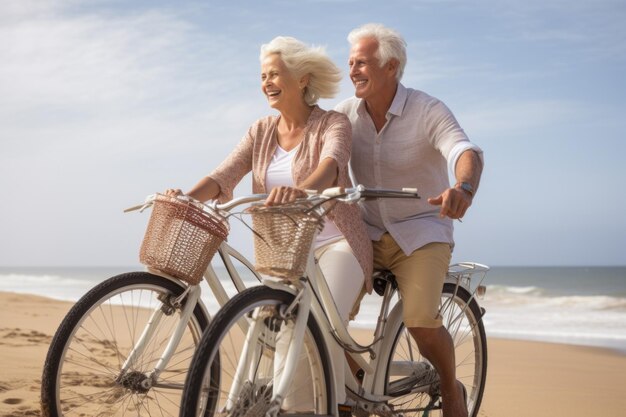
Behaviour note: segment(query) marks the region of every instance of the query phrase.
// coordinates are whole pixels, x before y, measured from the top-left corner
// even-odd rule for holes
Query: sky
[[[354,93],[347,71],[348,31],[367,22],[383,23],[399,31],[407,42],[408,62],[402,83],[441,99],[452,110],[471,140],[483,149],[486,163],[479,191],[463,223],[456,222],[454,261],[473,261],[491,265],[626,265],[626,178],[623,161],[626,154],[626,5],[623,1],[529,0],[446,0],[352,1],[348,0],[242,1],[3,0],[0,4],[0,214],[0,266],[103,266],[134,265],[149,213],[123,214],[122,209],[142,202],[146,195],[169,188],[188,189],[226,157],[255,120],[273,112],[260,91],[259,47],[279,35],[293,36],[309,44],[322,46],[344,72],[339,96],[318,103],[327,110]],[[242,226],[233,223],[229,242],[250,257],[252,253],[250,233]],[[249,179],[236,189],[236,196],[251,193]]]

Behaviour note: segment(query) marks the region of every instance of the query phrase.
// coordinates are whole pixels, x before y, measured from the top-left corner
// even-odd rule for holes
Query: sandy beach
[[[592,416],[617,417],[626,414],[626,356],[609,350],[565,345],[497,339],[491,338],[489,342],[489,357],[488,380],[482,408],[479,415],[484,417],[549,416],[587,417]],[[0,292],[0,416],[14,417],[21,416],[39,416],[39,396],[42,368],[49,343],[62,318],[71,307],[71,303],[58,301],[37,296]]]

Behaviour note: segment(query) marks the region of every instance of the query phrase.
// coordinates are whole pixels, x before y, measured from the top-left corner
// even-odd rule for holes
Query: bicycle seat
[[[378,295],[383,296],[386,288],[389,283],[395,291],[398,287],[398,285],[394,274],[389,270],[375,270],[372,276],[373,280],[373,289]]]

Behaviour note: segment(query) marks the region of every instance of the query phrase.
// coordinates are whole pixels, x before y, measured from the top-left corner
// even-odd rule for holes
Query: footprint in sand
[[[3,416],[8,417],[19,417],[36,416],[40,416],[40,412],[38,409],[34,409],[31,405],[23,405],[7,414],[3,414]],[[21,404],[25,401],[20,398],[7,398],[2,401],[2,403],[10,405],[16,405]]]
[[[19,404],[23,402],[23,399],[17,398],[8,398],[4,400],[3,399],[3,403],[13,405]]]
[[[29,409],[25,409],[16,411],[6,415],[6,417],[23,417],[36,416],[40,416],[40,412],[37,410],[30,408]]]
[[[0,329],[0,338],[3,339],[0,344],[9,345],[17,347],[28,346],[34,346],[43,343],[49,344],[53,337],[34,330],[26,330],[18,328],[11,329],[9,328]]]

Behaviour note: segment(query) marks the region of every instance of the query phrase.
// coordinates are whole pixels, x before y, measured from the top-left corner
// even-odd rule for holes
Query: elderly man
[[[368,24],[352,31],[347,38],[352,45],[349,60],[350,76],[355,88],[355,96],[339,104],[336,109],[350,117],[353,133],[351,167],[356,182],[371,187],[390,188],[417,187],[428,200],[385,200],[366,202],[362,205],[362,212],[374,245],[374,266],[378,269],[389,269],[396,275],[403,304],[404,322],[418,345],[420,351],[434,366],[440,375],[444,417],[467,417],[464,388],[456,378],[453,341],[442,323],[438,310],[439,301],[453,246],[453,220],[462,218],[471,204],[479,184],[483,164],[481,150],[470,142],[451,112],[442,102],[420,91],[405,87],[400,82],[406,61],[406,43],[397,32],[378,24]],[[456,183],[451,188],[447,168],[455,173]]]

